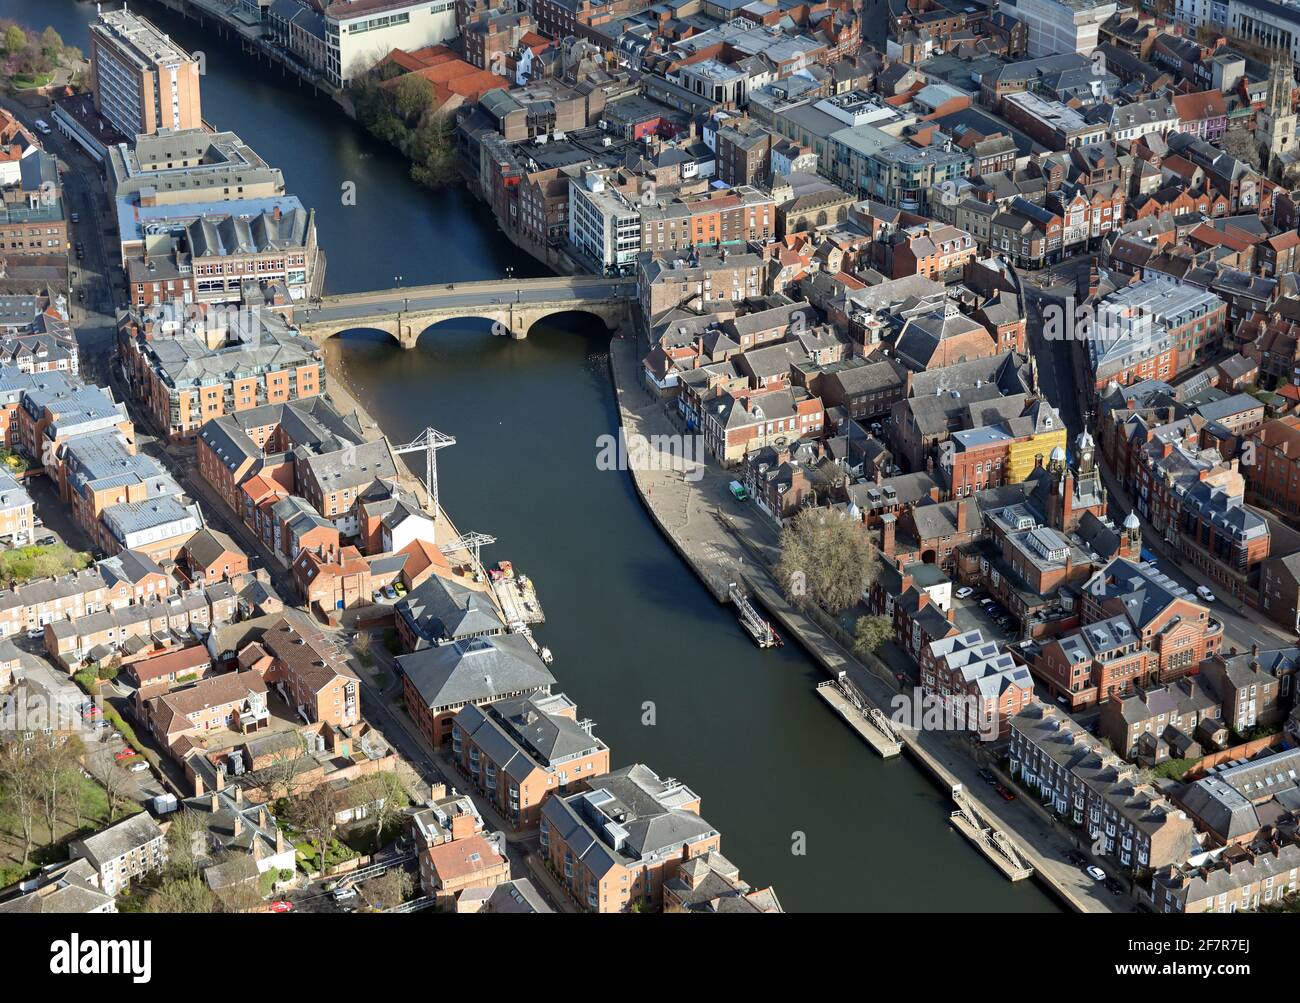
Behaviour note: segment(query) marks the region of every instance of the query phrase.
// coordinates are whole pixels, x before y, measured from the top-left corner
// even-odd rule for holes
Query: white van
[[[42,119],[37,119],[34,124],[37,130],[44,135],[49,135],[51,132],[51,127]]]

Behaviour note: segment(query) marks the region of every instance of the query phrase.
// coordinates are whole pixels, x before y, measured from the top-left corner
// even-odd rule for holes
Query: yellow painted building
[[[1022,441],[1012,443],[1008,450],[1006,470],[1006,483],[1020,483],[1034,470],[1036,460],[1040,455],[1045,466],[1053,449],[1059,446],[1063,451],[1066,447],[1067,437],[1066,428],[1064,426],[1052,430],[1038,433]]]

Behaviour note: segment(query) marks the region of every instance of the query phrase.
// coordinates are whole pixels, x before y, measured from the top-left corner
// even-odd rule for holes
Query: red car
[[[1003,785],[999,783],[996,788],[997,793],[1006,801],[1010,801],[1015,800],[1015,794]]]
[[[128,746],[115,753],[115,759],[119,761],[133,757],[138,754],[133,749]]]
[[[270,911],[274,913],[285,913],[293,911],[294,906],[292,902],[285,900],[277,900],[270,903]]]

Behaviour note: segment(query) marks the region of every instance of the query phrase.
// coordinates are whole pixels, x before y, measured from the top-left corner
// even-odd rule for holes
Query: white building
[[[634,268],[641,246],[641,209],[618,190],[608,187],[604,173],[588,170],[583,179],[570,179],[569,232],[570,245],[606,273],[627,272]]]
[[[1220,29],[1225,29],[1229,22],[1229,0],[1176,0],[1174,10],[1174,19],[1193,28],[1208,25]]]
[[[1281,49],[1290,53],[1293,62],[1300,62],[1300,4],[1292,0],[1228,0],[1228,27],[1232,34],[1265,47]]]
[[[412,51],[453,40],[458,35],[454,0],[332,0],[325,9],[327,44],[326,78],[335,86],[341,86],[366,71],[393,49]]]
[[[75,840],[70,848],[70,857],[88,860],[98,876],[97,886],[107,895],[114,896],[128,886],[132,879],[162,869],[166,860],[165,834],[147,813],[139,813],[82,840]]]
[[[1115,0],[1016,0],[1015,6],[1003,6],[1003,11],[1026,24],[1028,37],[1028,56],[1034,58],[1072,52],[1089,55],[1099,43],[1099,27],[1116,12],[1118,6]]]

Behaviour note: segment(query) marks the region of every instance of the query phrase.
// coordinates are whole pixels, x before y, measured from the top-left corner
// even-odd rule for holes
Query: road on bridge
[[[360,320],[382,314],[413,313],[430,310],[473,309],[549,302],[557,300],[580,300],[603,301],[634,297],[636,293],[635,280],[588,276],[530,279],[495,280],[393,289],[326,297],[302,311],[301,321],[309,324],[343,322],[352,319]]]

